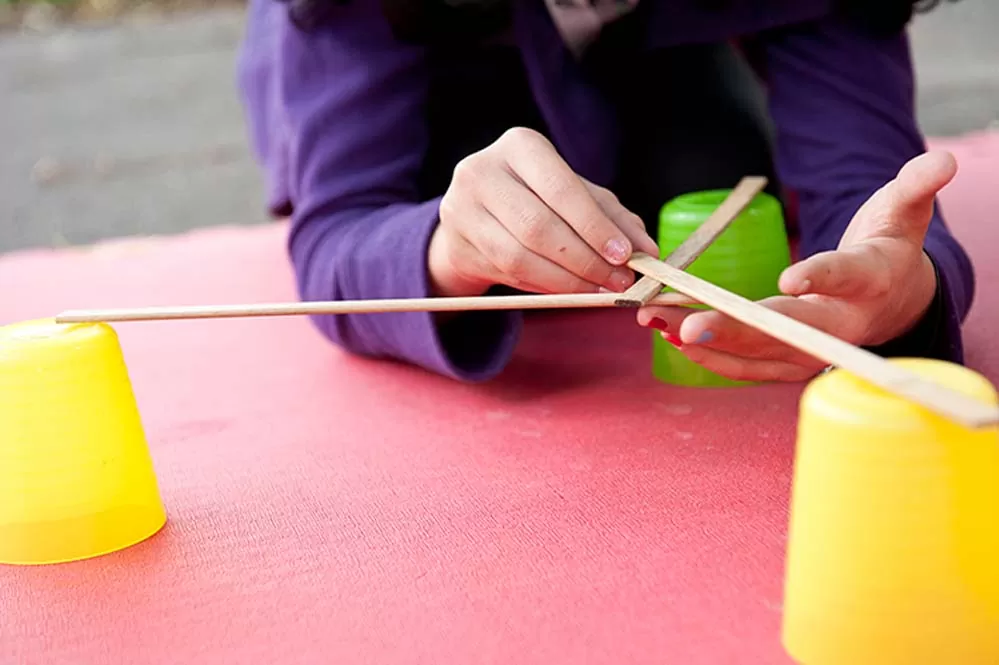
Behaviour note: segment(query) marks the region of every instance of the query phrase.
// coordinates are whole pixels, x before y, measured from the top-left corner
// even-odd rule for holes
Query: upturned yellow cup
[[[105,324],[59,325],[48,319],[0,327],[0,564],[43,564],[73,561],[114,552],[149,538],[164,526],[166,518],[140,418],[116,333]]]
[[[893,396],[838,369],[813,381],[802,395],[791,510],[783,624],[783,647],[802,665],[992,665],[999,662],[999,430],[972,431]],[[966,368],[944,362],[906,359],[896,361],[927,377],[991,405],[997,402],[996,390],[985,378]]]

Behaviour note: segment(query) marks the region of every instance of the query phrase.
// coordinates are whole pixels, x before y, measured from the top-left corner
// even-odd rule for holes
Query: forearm
[[[240,87],[256,153],[265,168],[271,209],[291,217],[289,248],[301,298],[309,301],[427,297],[428,293],[427,247],[438,217],[438,200],[425,201],[417,185],[428,139],[423,116],[427,84],[426,56],[420,48],[397,42],[375,1],[337,5],[335,16],[315,31],[302,31],[289,22],[286,5],[268,0],[252,0],[247,38],[240,60]],[[394,313],[314,317],[318,329],[330,340],[353,353],[399,360],[463,380],[484,380],[499,372],[511,356],[521,321],[515,313],[464,314],[445,321],[429,313]]]
[[[885,356],[920,356],[960,363],[964,361],[961,327],[967,315],[974,297],[975,283],[973,270],[967,254],[945,227],[941,219],[936,215],[927,234],[924,250],[934,265],[937,279],[937,290],[933,301],[924,317],[909,333],[875,350]]]
[[[970,309],[975,287],[974,274],[967,254],[946,226],[938,208],[929,226],[923,247],[933,266],[936,279],[936,291],[924,315],[905,333],[894,339],[868,349],[885,357],[925,357],[963,363],[961,326]],[[804,235],[801,246],[801,258],[836,249],[846,228],[856,212],[869,196],[866,191],[852,197],[830,202],[824,206],[821,213],[813,208],[815,201],[804,207],[813,218],[823,219],[823,224],[811,226]]]
[[[289,244],[301,298],[305,300],[343,300],[427,297],[431,295],[427,264],[427,246],[437,220],[437,199],[420,204],[400,204],[361,214],[338,224],[333,219],[294,225]],[[493,377],[505,367],[515,347],[521,326],[521,316],[515,312],[471,312],[444,319],[427,312],[315,316],[312,320],[328,339],[350,352],[365,356],[389,358],[411,363],[440,374],[467,381],[482,381]]]
[[[895,177],[903,165],[927,150],[914,114],[914,83],[907,38],[903,33],[889,38],[874,38],[832,17],[790,29],[778,31],[766,37],[766,74],[771,86],[770,104],[778,130],[778,168],[782,181],[798,194],[800,206],[801,252],[805,257],[823,251],[835,250],[857,211],[876,191]],[[922,320],[896,339],[873,349],[884,355],[909,355],[933,357],[962,362],[960,326],[969,309],[975,286],[968,256],[947,229],[938,205],[925,238],[924,247],[937,273],[937,293]]]
[[[342,300],[429,297],[430,287],[427,266],[427,245],[437,221],[437,199],[419,204],[398,204],[367,212],[294,220],[289,247],[302,300]],[[471,312],[443,319],[426,312],[316,316],[312,320],[326,337],[348,351],[366,356],[390,358],[407,362],[465,381],[482,381],[497,375],[508,362],[518,339],[522,319],[516,312]]]

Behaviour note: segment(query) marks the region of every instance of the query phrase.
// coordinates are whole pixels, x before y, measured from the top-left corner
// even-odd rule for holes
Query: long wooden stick
[[[760,176],[744,177],[723,201],[700,226],[696,229],[665,259],[665,263],[681,270],[686,269],[719,237],[766,186],[768,182],[767,178]],[[645,275],[618,298],[617,305],[627,307],[639,307],[648,305],[653,298],[662,291],[664,285],[651,276]]]
[[[76,310],[65,311],[54,318],[59,323],[147,321],[177,319],[256,317],[298,315],[387,313],[392,312],[430,312],[492,310],[520,310],[615,307],[618,293],[568,294],[467,297],[305,302],[266,304],[154,307],[130,309]],[[678,293],[658,295],[653,303],[664,306],[698,304],[695,300]]]
[[[768,335],[824,362],[841,368],[887,391],[905,398],[949,419],[973,428],[999,426],[999,409],[927,380],[876,355],[782,314],[739,296],[669,265],[647,254],[636,253],[627,264],[635,271],[650,275],[670,287]]]

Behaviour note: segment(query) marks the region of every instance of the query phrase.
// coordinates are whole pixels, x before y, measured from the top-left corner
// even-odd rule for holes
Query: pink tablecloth
[[[348,357],[323,342],[301,318],[129,324],[118,325],[171,521],[157,537],[130,550],[91,561],[45,568],[0,568],[0,663],[408,663],[683,663],[687,665],[787,663],[779,643],[785,529],[798,387],[784,386],[713,392],[671,389],[650,379],[649,337],[626,312],[556,314],[533,322],[513,366],[501,380],[480,387],[461,386],[411,368]],[[182,238],[108,244],[91,249],[15,254],[0,260],[0,323],[53,314],[63,308],[279,300],[293,298],[280,227],[204,231]],[[959,157],[962,172],[943,198],[954,227],[974,255],[982,288],[966,330],[970,364],[999,380],[999,258],[999,228],[995,216],[999,136],[948,143]]]

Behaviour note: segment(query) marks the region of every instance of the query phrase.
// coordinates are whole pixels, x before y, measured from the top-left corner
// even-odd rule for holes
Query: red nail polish
[[[659,318],[654,318],[648,323],[649,327],[661,331],[667,331],[667,323],[663,320]]]
[[[682,347],[682,340],[677,336],[670,333],[664,331],[661,334],[664,339],[678,349]]]

